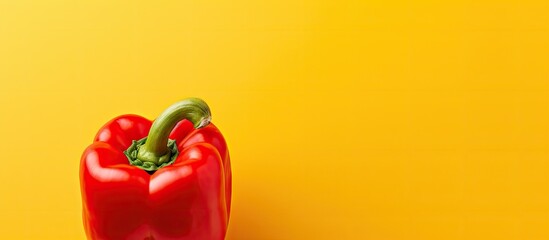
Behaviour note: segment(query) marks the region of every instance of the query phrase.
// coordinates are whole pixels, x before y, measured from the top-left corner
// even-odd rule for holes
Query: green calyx
[[[175,140],[169,139],[168,142],[167,147],[169,151],[164,155],[158,158],[158,162],[147,161],[143,161],[138,158],[138,153],[140,148],[146,143],[147,137],[141,139],[136,141],[132,141],[132,145],[128,149],[123,152],[127,157],[131,165],[136,166],[147,171],[155,171],[165,166],[170,165],[174,162],[177,157],[179,153]]]
[[[178,154],[177,145],[174,140],[169,139],[169,135],[178,122],[185,119],[189,120],[193,125],[196,130],[206,126],[211,122],[211,115],[209,107],[203,100],[196,98],[187,98],[168,107],[153,123],[147,137],[139,140],[134,140],[131,146],[124,152],[128,158],[131,165],[141,168],[147,171],[155,171],[162,167],[172,164],[175,160]]]

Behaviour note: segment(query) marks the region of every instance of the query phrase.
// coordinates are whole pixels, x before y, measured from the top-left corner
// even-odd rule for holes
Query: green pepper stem
[[[170,152],[168,148],[168,139],[171,132],[177,123],[184,119],[186,119],[193,123],[194,128],[197,129],[207,126],[211,120],[211,114],[208,105],[202,100],[198,98],[187,98],[168,107],[153,123],[146,140],[145,144],[139,148],[137,155],[137,159],[146,162],[150,162],[159,165],[170,160]]]

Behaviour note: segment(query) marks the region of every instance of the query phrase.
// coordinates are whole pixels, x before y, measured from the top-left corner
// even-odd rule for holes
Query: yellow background
[[[78,173],[80,155],[101,125],[119,114],[136,113],[152,119],[170,104],[189,95],[206,99],[213,111],[213,120],[223,132],[230,147],[234,176],[234,199],[228,239],[549,239],[549,1],[540,1],[296,1],[55,1],[1,0],[0,5],[0,205],[0,235],[6,239],[84,239]]]

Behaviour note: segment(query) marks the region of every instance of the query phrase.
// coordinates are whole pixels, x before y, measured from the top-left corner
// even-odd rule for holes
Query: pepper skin
[[[89,239],[206,239],[219,240],[225,237],[230,212],[231,192],[231,172],[229,156],[226,143],[220,131],[211,123],[203,128],[195,129],[197,124],[187,120],[171,121],[177,123],[169,133],[169,139],[174,140],[179,152],[173,163],[151,172],[130,164],[128,158],[124,153],[135,141],[151,135],[150,131],[152,122],[138,115],[124,115],[115,118],[103,126],[98,132],[94,141],[85,151],[81,159],[80,175],[83,205],[83,218],[86,234]]]

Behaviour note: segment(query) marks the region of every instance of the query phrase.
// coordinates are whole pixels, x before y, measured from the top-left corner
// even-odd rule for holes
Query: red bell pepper
[[[115,118],[103,126],[96,135],[95,140],[85,151],[81,159],[80,178],[83,207],[83,221],[88,239],[224,239],[226,232],[230,211],[231,193],[231,172],[229,156],[225,140],[220,132],[210,121],[211,117],[209,108],[205,102],[196,98],[189,98],[170,106],[153,122],[136,115],[124,115]]]

